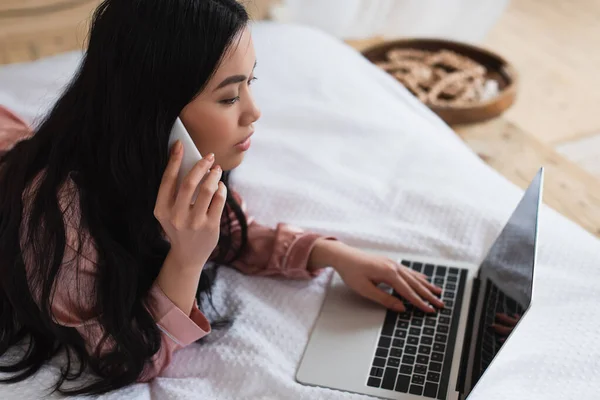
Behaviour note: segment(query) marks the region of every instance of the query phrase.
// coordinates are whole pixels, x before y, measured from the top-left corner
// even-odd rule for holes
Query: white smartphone
[[[172,145],[178,140],[180,140],[183,146],[184,153],[178,176],[177,185],[178,191],[184,177],[185,177],[196,163],[202,159],[202,157],[200,153],[179,117],[178,116],[171,130],[168,144],[168,148],[171,149]],[[192,203],[194,203],[198,194],[198,188],[192,198]]]

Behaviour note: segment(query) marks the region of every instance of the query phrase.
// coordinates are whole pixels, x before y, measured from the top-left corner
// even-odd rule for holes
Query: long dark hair
[[[99,394],[123,387],[136,381],[149,360],[160,349],[160,333],[144,302],[170,248],[153,213],[160,181],[168,160],[168,138],[171,126],[185,105],[201,92],[228,50],[235,45],[249,18],[245,9],[234,0],[104,0],[94,13],[87,50],[74,77],[29,140],[22,141],[0,159],[0,356],[13,346],[29,339],[23,358],[11,365],[1,365],[0,371],[15,374],[1,382],[17,382],[31,376],[62,350],[66,350],[67,363],[53,389],[65,395]],[[103,355],[88,355],[83,339],[75,329],[54,324],[49,307],[53,286],[61,269],[66,241],[65,224],[57,196],[69,176],[76,182],[82,226],[92,239],[97,253],[97,276],[93,298],[94,310],[101,310],[101,325],[114,344],[113,350]],[[228,229],[222,229],[216,263],[231,262],[239,255],[246,241],[246,220],[240,207],[228,190],[227,209],[233,212],[242,227],[241,240],[233,240]],[[21,243],[20,235],[24,216],[22,195],[40,173],[42,178],[31,198],[31,206],[26,219],[27,238]],[[67,390],[62,384],[80,377],[87,365],[100,378],[89,385]],[[213,275],[202,272],[197,295],[200,306],[210,290]],[[32,254],[31,276],[26,275],[22,253]],[[79,369],[71,365],[71,349],[77,357]],[[30,292],[42,293],[41,304],[37,304]],[[222,180],[227,185],[230,173],[224,173]],[[231,223],[225,211],[225,228]]]

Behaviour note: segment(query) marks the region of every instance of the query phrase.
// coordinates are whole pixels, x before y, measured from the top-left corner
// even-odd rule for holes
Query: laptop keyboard
[[[427,314],[405,301],[406,312],[400,313],[388,309],[384,322],[366,386],[379,388],[444,400],[446,396],[459,317],[458,313],[461,307],[467,272],[466,270],[440,265],[426,264],[403,260],[402,264],[428,276],[433,283],[444,289],[441,295],[446,307],[433,314]],[[399,294],[394,291],[393,295],[401,299]]]

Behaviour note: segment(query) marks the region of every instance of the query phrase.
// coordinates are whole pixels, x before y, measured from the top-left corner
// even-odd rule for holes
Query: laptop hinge
[[[474,318],[477,302],[477,298],[479,293],[480,279],[476,276],[473,280],[473,284],[468,315],[467,326],[466,326],[460,365],[459,370],[456,387],[456,391],[462,394],[464,394],[467,366],[468,368],[469,355],[471,346]]]

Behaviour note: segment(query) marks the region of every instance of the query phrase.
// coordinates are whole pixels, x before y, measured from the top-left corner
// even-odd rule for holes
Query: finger
[[[204,178],[198,188],[198,196],[193,207],[195,215],[203,217],[207,215],[208,209],[214,195],[217,191],[219,187],[218,183],[222,175],[222,170],[220,166],[214,166],[211,170]]]
[[[398,312],[405,312],[405,307],[401,300],[389,294],[377,287],[371,282],[368,283],[359,287],[356,291],[361,295],[388,308]]]
[[[496,324],[494,324],[490,326],[498,333],[504,336],[508,336],[512,331],[512,328]]]
[[[443,291],[444,290],[440,287],[433,284],[427,279],[422,278],[421,276],[417,276],[416,278],[427,288],[433,292],[436,293],[441,294]]]
[[[183,156],[183,147],[178,139],[171,148],[171,152],[167,166],[163,174],[158,192],[156,206],[158,208],[169,208],[175,196],[178,174],[181,164]]]
[[[227,188],[222,181],[218,182],[219,187],[213,198],[208,210],[208,217],[214,221],[216,218],[216,222],[220,221],[226,201],[227,195]]]
[[[422,278],[426,280],[430,279],[429,278],[428,276],[424,274],[411,269],[410,271],[417,277]]]
[[[412,304],[425,312],[432,313],[430,312],[435,312],[435,309],[430,306],[420,297],[417,294],[409,284],[405,280],[403,276],[398,272],[396,272],[393,277],[391,282],[384,282],[386,283],[394,288],[395,291]]]
[[[515,326],[518,322],[518,320],[507,315],[502,313],[503,314],[499,313],[495,315],[497,316],[496,317],[497,321],[509,326]]]
[[[407,282],[415,291],[419,295],[424,299],[428,300],[432,304],[434,304],[442,309],[445,306],[442,300],[432,293],[432,291],[426,288],[422,282],[412,276],[404,276]]]
[[[193,195],[202,179],[214,162],[214,158],[204,158],[196,163],[184,178],[178,191],[175,203],[176,212],[182,212],[189,213]]]

